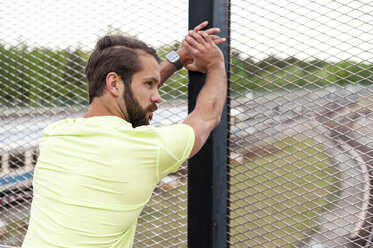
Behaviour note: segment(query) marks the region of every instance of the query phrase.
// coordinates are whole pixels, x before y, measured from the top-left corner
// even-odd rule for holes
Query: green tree
[[[62,82],[58,85],[60,94],[58,98],[58,101],[64,104],[88,104],[88,89],[84,72],[86,61],[84,60],[85,54],[79,48],[72,52],[65,50],[66,63],[62,77]]]

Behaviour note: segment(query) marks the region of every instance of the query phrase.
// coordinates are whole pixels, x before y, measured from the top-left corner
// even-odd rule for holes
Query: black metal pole
[[[220,124],[214,129],[203,148],[188,162],[188,247],[193,248],[201,247],[206,248],[210,247],[221,248],[228,246],[227,235],[228,228],[227,225],[228,211],[227,207],[228,197],[227,184],[228,146],[229,114],[226,103],[225,105]],[[220,37],[226,37],[229,41],[228,16],[228,4],[226,0],[206,0],[202,1],[194,0],[189,0],[189,30],[206,20],[210,22],[208,27],[217,27],[221,29]],[[194,109],[197,96],[203,85],[205,80],[205,75],[200,73],[189,72],[188,103],[188,111],[190,112]],[[224,54],[227,71],[228,76],[229,43],[227,42],[219,46]]]

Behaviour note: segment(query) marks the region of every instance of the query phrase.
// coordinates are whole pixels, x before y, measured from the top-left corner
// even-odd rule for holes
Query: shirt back
[[[50,125],[43,130],[43,137],[40,143],[40,155],[35,169],[33,182],[34,192],[34,198],[32,203],[29,227],[22,247],[132,247],[138,217],[143,208],[150,198],[155,187],[162,177],[177,170],[180,165],[188,158],[194,143],[194,133],[191,127],[183,124],[179,124],[158,128],[147,126],[132,128],[131,124],[117,117],[111,116],[68,119]]]

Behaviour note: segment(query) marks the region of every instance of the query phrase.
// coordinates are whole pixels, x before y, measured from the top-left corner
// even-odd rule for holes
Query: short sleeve
[[[194,145],[195,136],[193,128],[188,125],[184,124],[177,124],[173,125],[157,128],[159,135],[159,144],[158,171],[158,181],[168,174],[176,171],[183,162],[187,160],[191,152]]]

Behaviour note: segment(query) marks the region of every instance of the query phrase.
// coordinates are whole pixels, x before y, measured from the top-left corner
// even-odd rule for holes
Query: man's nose
[[[158,90],[156,90],[153,94],[151,98],[151,101],[156,103],[160,103],[161,101],[162,100]]]

